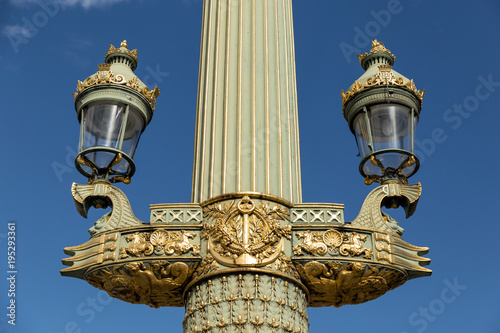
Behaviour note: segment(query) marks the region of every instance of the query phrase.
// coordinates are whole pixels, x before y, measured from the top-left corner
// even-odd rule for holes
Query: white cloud
[[[88,9],[94,7],[105,7],[121,2],[128,0],[44,0],[42,1],[49,2],[56,2],[62,6],[75,6],[79,5],[85,9]],[[10,0],[11,3],[17,6],[24,7],[29,4],[38,3],[42,0]]]
[[[32,32],[27,28],[20,25],[6,25],[3,30],[3,34],[12,40],[17,38],[20,37],[31,38],[32,36]]]

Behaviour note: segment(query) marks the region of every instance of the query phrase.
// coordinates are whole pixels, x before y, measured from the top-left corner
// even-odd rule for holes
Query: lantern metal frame
[[[359,172],[365,179],[365,184],[369,185],[375,182],[383,183],[389,181],[396,181],[407,185],[407,179],[416,173],[421,165],[418,158],[414,153],[415,119],[420,117],[421,101],[413,92],[403,87],[387,84],[364,89],[356,93],[345,105],[344,113],[349,125],[351,131],[357,139],[355,131],[354,121],[360,113],[364,113],[366,130],[368,134],[368,145],[370,152],[362,157],[359,167]],[[396,148],[375,150],[372,132],[372,126],[370,118],[368,114],[370,106],[388,104],[400,105],[406,107],[410,110],[409,146],[410,150]],[[396,153],[409,156],[400,165],[397,169],[385,167],[377,156],[389,153]],[[364,167],[368,161],[381,169],[381,176],[365,174]],[[409,174],[405,175],[403,170],[414,165],[415,167]]]
[[[122,132],[118,142],[118,148],[102,146],[96,146],[84,149],[83,144],[84,130],[84,109],[92,104],[101,102],[120,103],[125,106],[125,113],[120,126],[125,126],[129,116],[131,106],[138,110],[143,119],[143,127],[140,134],[142,134],[151,118],[152,112],[148,110],[149,103],[146,98],[131,88],[110,84],[108,85],[98,85],[87,88],[75,102],[79,121],[81,126],[79,144],[79,153],[75,160],[75,165],[78,171],[92,182],[98,179],[106,179],[113,183],[121,181],[125,183],[130,183],[130,178],[134,175],[136,168],[133,160],[140,138],[138,138],[137,143],[131,156],[121,150],[124,140],[125,130]],[[93,161],[86,157],[89,153],[97,152],[100,151],[115,154],[115,156],[106,168],[99,168]],[[120,172],[112,169],[115,165],[119,164],[122,159],[125,159],[129,165],[126,172]],[[89,166],[92,170],[91,174],[81,166]],[[148,118],[148,111],[151,115]]]

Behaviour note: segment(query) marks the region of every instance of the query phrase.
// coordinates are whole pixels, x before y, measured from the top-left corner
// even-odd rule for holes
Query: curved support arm
[[[357,217],[351,222],[351,226],[374,229],[380,231],[389,233],[402,235],[404,231],[393,218],[381,210],[382,205],[388,208],[396,208],[401,206],[405,210],[407,218],[415,212],[418,201],[421,194],[421,184],[419,183],[412,185],[404,185],[397,183],[389,183],[376,188],[367,196]]]
[[[135,217],[129,202],[125,194],[119,189],[107,183],[102,182],[91,185],[84,185],[73,183],[71,190],[77,210],[82,216],[86,218],[90,207],[101,208],[111,207],[112,211],[106,214],[95,222],[94,226],[89,229],[89,233],[93,236],[99,233],[115,229],[143,225],[144,223]]]

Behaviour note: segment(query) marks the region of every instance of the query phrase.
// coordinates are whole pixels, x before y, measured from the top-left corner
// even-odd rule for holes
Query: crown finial
[[[391,54],[391,51],[387,49],[383,43],[378,41],[377,39],[374,39],[371,44],[372,44],[372,48],[369,53],[359,54],[357,55],[360,62],[362,66],[365,70],[368,68],[363,65],[363,61],[370,55],[380,52],[387,54],[391,59],[392,57],[391,65],[393,64],[396,58],[395,54]]]
[[[122,55],[126,55],[130,56],[133,60],[134,64],[133,62],[131,65],[132,70],[135,70],[138,60],[137,53],[137,49],[135,49],[131,50],[127,49],[128,45],[126,40],[123,40],[120,45],[120,48],[116,48],[111,44],[109,47],[108,51],[105,56],[105,62],[109,63],[108,58],[109,57],[113,56],[113,57]]]
[[[370,53],[379,52],[384,52],[389,54],[391,53],[390,50],[386,49],[384,44],[382,42],[378,42],[377,39],[374,39],[372,42],[372,48],[370,51]]]

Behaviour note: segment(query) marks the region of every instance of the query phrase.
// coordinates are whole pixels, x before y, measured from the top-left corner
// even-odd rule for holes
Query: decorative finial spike
[[[127,48],[128,47],[127,42],[126,40],[123,40],[120,45],[122,47]]]
[[[390,50],[386,49],[384,44],[382,42],[378,42],[377,39],[374,39],[372,42],[372,48],[370,51],[370,53],[379,52],[384,52],[390,54],[391,54]]]
[[[366,51],[364,54],[358,54],[357,57],[362,65],[363,61],[367,56],[377,52],[381,52],[385,53],[391,57],[392,59],[393,64],[396,58],[395,54],[391,54],[391,51],[387,49],[386,48],[384,44],[376,39],[374,39],[371,44],[372,44],[372,50],[371,48],[369,55]]]

